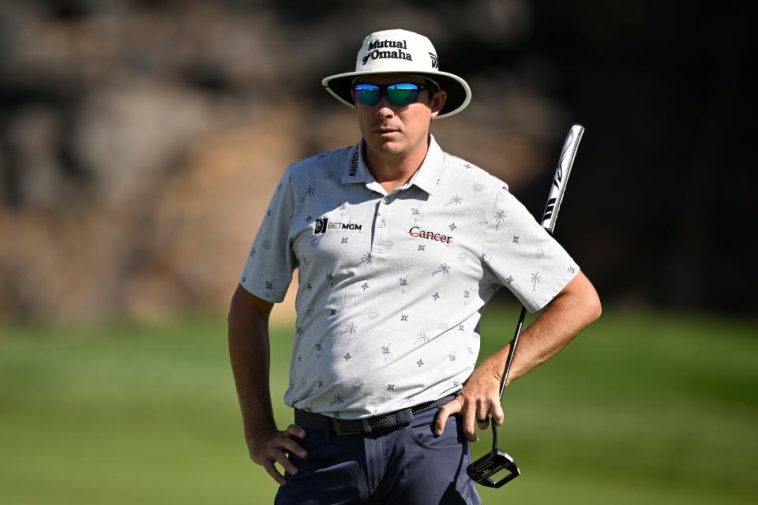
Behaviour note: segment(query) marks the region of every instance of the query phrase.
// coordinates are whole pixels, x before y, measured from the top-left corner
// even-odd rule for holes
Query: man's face
[[[368,150],[368,156],[387,160],[403,158],[410,155],[420,148],[425,149],[431,120],[436,117],[444,104],[446,96],[445,91],[439,91],[432,97],[433,89],[424,88],[421,92],[416,102],[405,105],[391,105],[384,94],[376,105],[371,106],[355,101],[359,125]],[[422,77],[400,74],[384,74],[380,75],[362,77],[356,82],[383,85],[405,83],[429,84]]]

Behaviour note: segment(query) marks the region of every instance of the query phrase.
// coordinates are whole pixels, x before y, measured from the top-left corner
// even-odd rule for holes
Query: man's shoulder
[[[297,161],[291,164],[288,168],[288,174],[294,180],[303,180],[303,178],[309,178],[315,175],[323,177],[326,176],[334,176],[339,177],[347,162],[355,150],[355,145],[345,147],[320,153]]]
[[[500,190],[508,190],[508,184],[498,177],[476,164],[458,156],[445,152],[445,164],[448,169],[448,173],[454,174],[452,178],[454,184],[459,184],[463,181],[474,188],[477,193],[482,192],[487,194],[496,192]]]

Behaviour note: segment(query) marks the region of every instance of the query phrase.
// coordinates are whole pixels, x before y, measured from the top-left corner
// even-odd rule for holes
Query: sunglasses
[[[355,101],[367,106],[375,106],[380,100],[382,96],[386,96],[389,103],[394,106],[401,106],[415,103],[418,99],[419,93],[424,89],[431,89],[431,87],[422,84],[406,82],[386,85],[379,85],[368,83],[357,83],[353,85]]]

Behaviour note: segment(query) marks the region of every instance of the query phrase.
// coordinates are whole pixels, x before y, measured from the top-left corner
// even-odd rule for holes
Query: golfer
[[[500,180],[471,163],[443,151],[429,131],[431,121],[461,112],[471,100],[471,89],[461,77],[440,70],[437,52],[428,38],[414,32],[395,29],[368,34],[358,53],[354,71],[326,77],[322,85],[341,102],[354,108],[362,137],[355,145],[314,156],[290,165],[274,192],[232,300],[229,316],[230,354],[250,456],[280,484],[276,504],[480,504],[474,483],[467,477],[468,442],[477,440],[476,430],[489,415],[499,426],[504,418],[499,399],[499,382],[508,350],[507,345],[476,365],[480,346],[478,327],[481,311],[499,288],[506,288],[531,311],[543,312],[523,333],[510,376],[514,380],[549,359],[600,314],[600,302],[593,287],[566,251],[548,234]],[[275,424],[269,386],[269,314],[274,304],[283,300],[296,268],[298,272],[295,333],[285,403],[294,409],[294,424],[282,429]]]

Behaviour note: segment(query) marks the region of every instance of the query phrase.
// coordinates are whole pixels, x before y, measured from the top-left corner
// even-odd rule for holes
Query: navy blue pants
[[[477,505],[481,503],[473,481],[467,476],[466,469],[470,459],[467,441],[463,436],[458,416],[451,416],[442,435],[438,437],[433,434],[433,423],[437,410],[433,409],[417,415],[410,425],[359,435],[337,436],[325,431],[310,429],[300,443],[309,452],[305,460],[290,454],[290,459],[298,469],[298,475],[286,475],[287,482],[280,487],[275,500],[275,505],[336,505],[340,504],[445,505]]]

